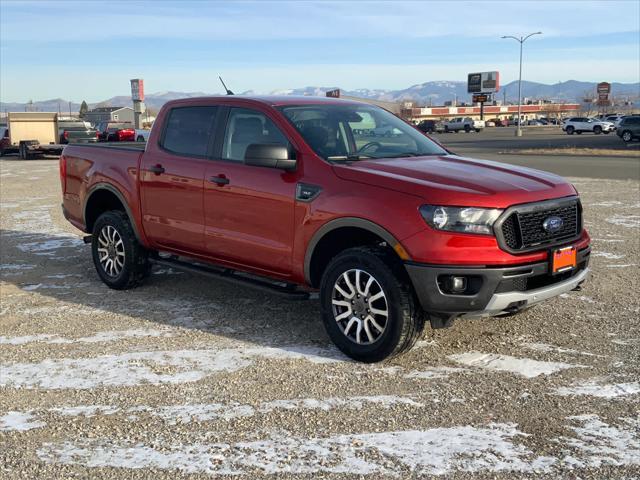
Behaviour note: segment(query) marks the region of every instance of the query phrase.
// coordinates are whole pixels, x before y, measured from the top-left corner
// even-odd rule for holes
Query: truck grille
[[[528,250],[543,246],[549,246],[573,239],[581,233],[581,212],[580,205],[577,199],[559,202],[543,202],[549,203],[548,207],[537,204],[518,206],[511,209],[507,212],[507,216],[500,226],[499,242],[503,244],[506,250],[515,252]],[[558,231],[549,232],[544,229],[543,222],[550,217],[558,217],[562,219],[563,225]]]

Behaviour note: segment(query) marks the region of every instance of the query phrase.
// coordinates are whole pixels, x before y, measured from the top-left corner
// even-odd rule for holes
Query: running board
[[[297,285],[284,282],[279,282],[235,270],[222,267],[211,266],[200,263],[192,263],[181,260],[177,256],[163,257],[156,255],[152,255],[149,259],[154,263],[168,267],[188,272],[201,274],[228,282],[234,284],[241,285],[282,296],[292,300],[307,300],[310,296],[310,292],[299,290]]]

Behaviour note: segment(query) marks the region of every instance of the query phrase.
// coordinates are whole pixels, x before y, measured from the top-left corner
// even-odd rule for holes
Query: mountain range
[[[372,89],[341,90],[342,94],[348,96],[388,101],[393,102],[411,100],[420,105],[442,105],[446,101],[470,102],[470,96],[467,92],[467,84],[463,81],[431,81],[398,90]],[[526,81],[522,81],[522,97],[530,99],[543,99],[561,102],[582,102],[584,98],[596,96],[596,83],[571,80],[550,85]],[[23,111],[27,108],[37,111],[45,111],[78,112],[79,102],[58,98],[49,100],[28,102],[0,102],[0,111]],[[156,110],[169,100],[210,95],[213,93],[165,91],[146,95],[145,103],[148,108]],[[611,83],[612,96],[620,98],[628,97],[629,100],[637,102],[640,97],[640,83]],[[276,90],[269,93],[275,95],[317,95],[324,96],[326,91],[332,90],[339,87],[310,87]],[[517,98],[518,82],[514,81],[502,86],[500,92],[496,94],[497,99],[515,102]],[[126,106],[131,104],[131,98],[127,95],[113,97],[97,103],[89,103],[90,109],[99,106]],[[258,94],[253,91],[246,91],[241,94]]]

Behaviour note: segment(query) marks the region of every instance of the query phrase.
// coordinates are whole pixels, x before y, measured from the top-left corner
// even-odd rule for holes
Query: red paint
[[[305,284],[304,260],[310,240],[320,227],[333,219],[355,217],[368,220],[385,229],[399,241],[413,261],[436,264],[481,265],[515,265],[547,259],[547,250],[514,256],[500,249],[494,237],[434,231],[426,225],[418,210],[422,204],[432,204],[502,208],[517,204],[544,200],[578,194],[567,181],[553,174],[514,166],[453,156],[366,160],[347,165],[330,164],[318,157],[276,107],[289,104],[342,103],[346,100],[312,97],[273,97],[264,99],[228,96],[178,100],[167,103],[158,116],[144,152],[70,145],[64,150],[66,187],[64,206],[70,222],[85,231],[84,206],[90,190],[99,184],[108,184],[119,191],[127,204],[141,241],[148,248],[178,253],[239,269]],[[177,156],[159,148],[159,138],[171,107],[210,105],[234,106],[257,110],[267,115],[290,141],[296,153],[298,168],[292,172],[221,160]],[[295,189],[298,182],[322,186],[322,193],[310,203],[295,201]],[[230,182],[222,185],[208,181],[212,177],[225,177]],[[589,245],[589,236],[584,230],[578,248]],[[166,170],[155,174],[151,169],[159,164]]]

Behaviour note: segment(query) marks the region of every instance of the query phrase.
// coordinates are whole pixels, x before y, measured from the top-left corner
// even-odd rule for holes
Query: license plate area
[[[550,252],[551,266],[551,274],[554,275],[566,272],[575,269],[577,265],[577,250],[575,246],[572,246],[558,249],[555,249]]]

